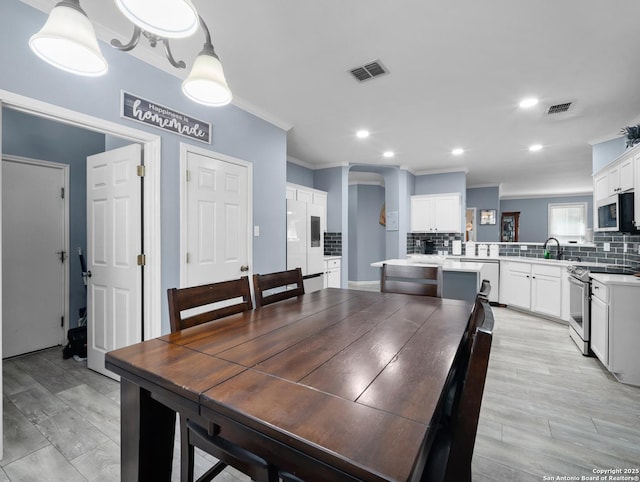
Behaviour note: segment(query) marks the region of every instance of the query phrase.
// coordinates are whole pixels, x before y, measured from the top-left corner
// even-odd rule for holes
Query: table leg
[[[152,398],[150,392],[142,388],[138,385],[122,378],[121,383],[121,478],[122,482],[147,481],[162,482],[171,480],[174,438],[175,434],[175,412]]]

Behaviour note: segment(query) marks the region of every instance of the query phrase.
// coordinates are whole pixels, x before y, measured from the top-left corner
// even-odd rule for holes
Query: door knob
[[[249,271],[249,266],[247,265],[243,265],[240,267],[240,271],[242,272],[246,272]]]
[[[87,271],[86,274],[86,276],[90,278],[91,276],[92,278],[92,273],[91,271]]]

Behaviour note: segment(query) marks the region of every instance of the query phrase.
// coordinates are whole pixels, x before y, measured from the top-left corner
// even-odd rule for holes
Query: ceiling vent
[[[362,66],[357,67],[349,70],[349,71],[357,80],[361,82],[389,73],[389,72],[382,64],[379,60],[374,60]]]
[[[569,111],[573,104],[573,102],[564,102],[566,103],[562,103],[550,106],[547,111],[547,115],[551,115],[565,113]]]

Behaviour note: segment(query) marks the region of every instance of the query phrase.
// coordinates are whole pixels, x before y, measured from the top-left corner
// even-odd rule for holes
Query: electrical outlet
[[[254,228],[254,237],[259,237],[260,235],[260,229],[258,225],[255,225]]]
[[[627,249],[628,249],[627,243],[623,243],[623,253],[627,253]]]
[[[417,239],[419,240],[416,240],[415,245],[417,247],[421,247],[421,240]]]
[[[608,252],[610,251],[610,244],[609,242],[605,242],[604,244],[603,242],[603,251]]]
[[[446,248],[449,244],[449,241],[448,240],[445,240],[444,239],[443,244]]]
[[[520,248],[521,251],[526,251],[528,250],[528,246],[526,245],[521,245]]]

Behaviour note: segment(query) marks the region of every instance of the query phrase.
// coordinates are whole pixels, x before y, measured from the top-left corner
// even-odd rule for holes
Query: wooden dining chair
[[[249,310],[253,307],[248,279],[246,276],[239,279],[179,289],[173,288],[168,290],[168,300],[171,331],[174,332],[227,316]],[[206,311],[187,317],[183,317],[183,311],[225,301],[242,299],[237,302],[223,307],[210,307]]]
[[[485,306],[489,307],[488,300],[488,295],[491,289],[489,280],[483,280],[481,288],[477,295],[455,360],[445,392],[446,394],[443,413],[444,417],[450,418],[454,409],[460,397],[462,384],[468,367],[468,362],[472,348],[473,336],[478,326],[484,323],[486,311]]]
[[[432,482],[450,482],[471,481],[471,465],[482,399],[488,366],[493,335],[494,317],[491,309],[487,301],[482,299],[481,303],[484,313],[482,324],[476,328],[472,336],[472,346],[461,388],[459,400],[456,401],[450,418],[444,418],[438,428],[436,434],[435,439],[428,453],[424,472],[421,480]]]
[[[168,290],[168,298],[171,333],[252,309],[251,293],[248,278],[243,276],[241,279],[179,289],[173,288]],[[226,440],[221,436],[211,434],[208,429],[180,414],[181,460],[181,481],[192,482],[194,478],[194,448],[197,447],[215,457],[220,461],[199,478],[198,482],[210,481],[223,471],[228,464],[257,481],[274,482],[278,480],[277,471],[261,458]],[[190,316],[183,316],[184,311],[199,308],[206,310]],[[232,302],[221,307],[215,304],[228,301]]]
[[[441,270],[439,267],[410,265],[392,265],[384,263],[382,268],[381,277],[381,291],[384,292],[416,295],[437,297],[441,297]]]
[[[478,296],[484,299],[488,300],[491,290],[490,280],[484,279],[481,282],[481,287],[477,295]]]
[[[301,295],[305,294],[301,267],[296,269],[266,274],[254,274],[253,279],[255,299],[256,307],[264,306],[273,303]]]

